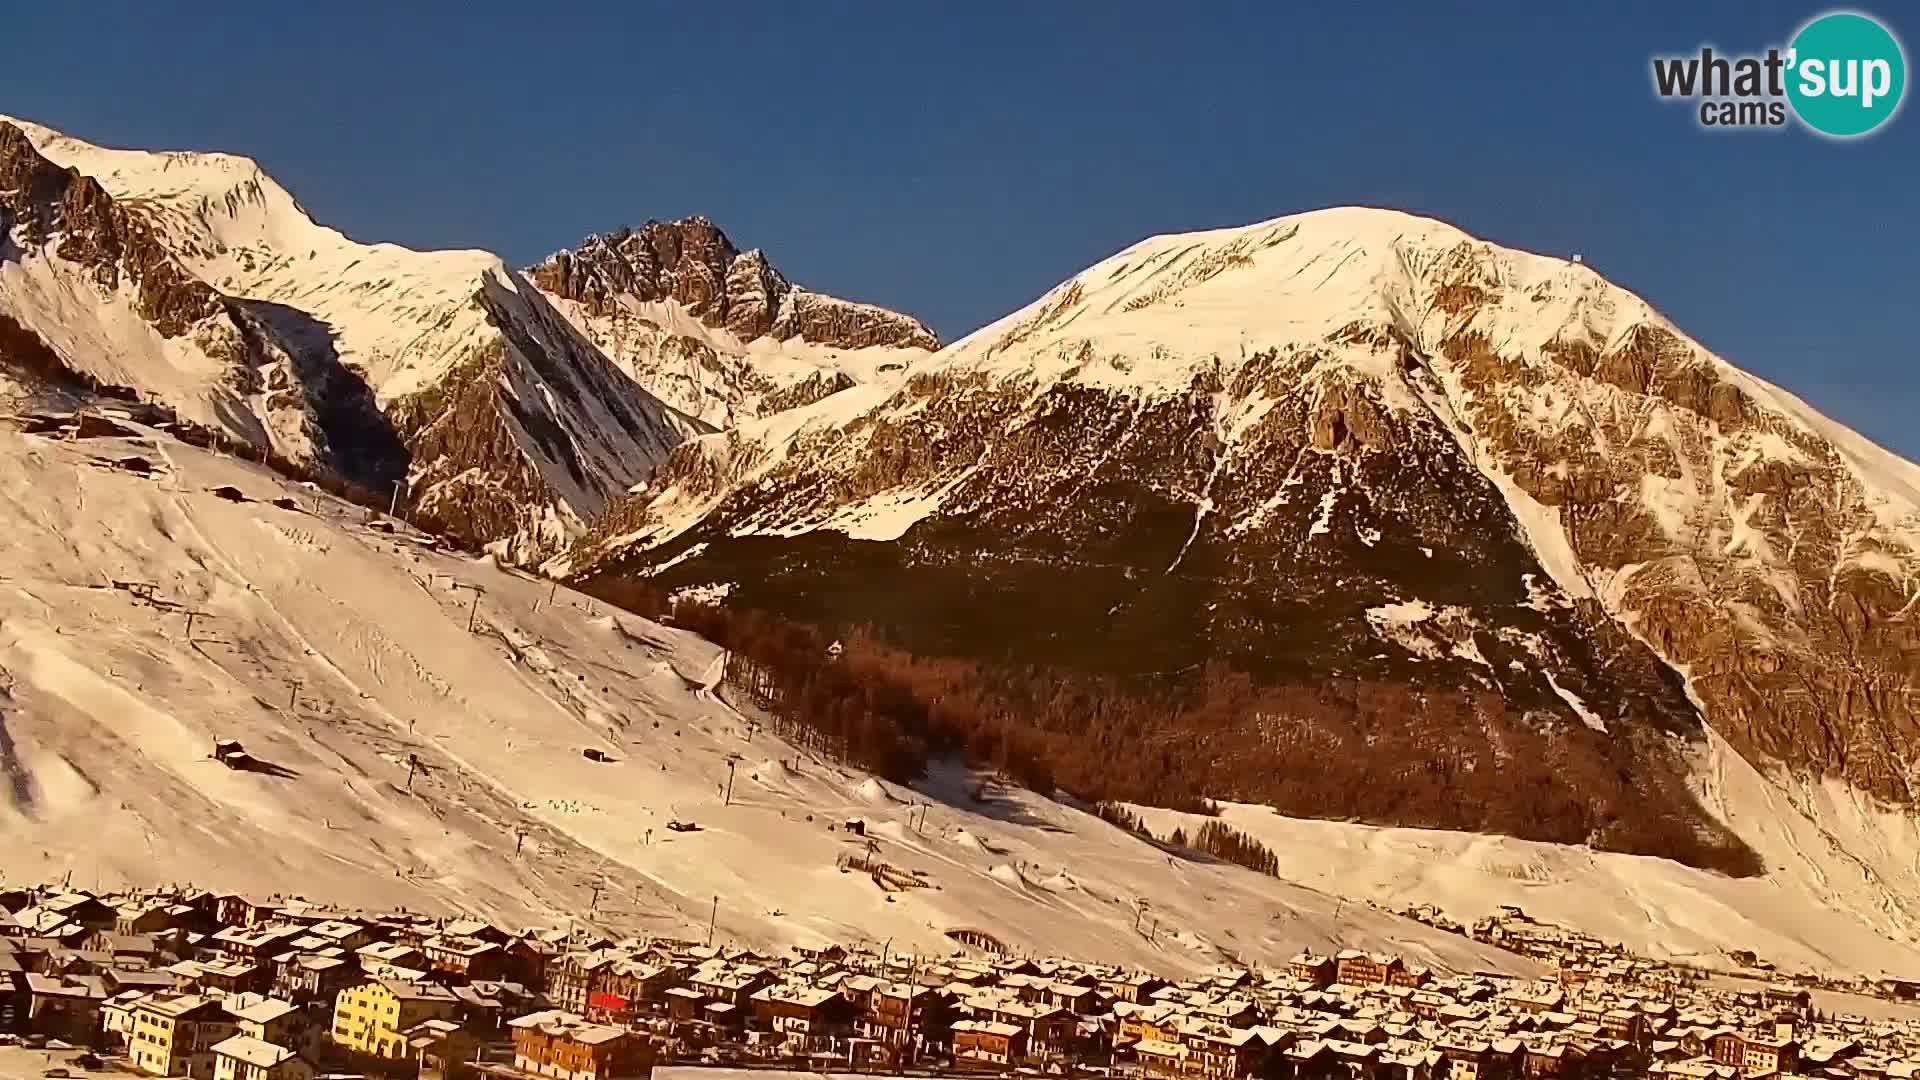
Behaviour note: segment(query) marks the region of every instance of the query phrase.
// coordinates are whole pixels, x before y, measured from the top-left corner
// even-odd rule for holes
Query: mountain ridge
[[[624,296],[645,302],[672,298],[712,328],[730,330],[743,340],[766,336],[781,340],[797,337],[848,350],[879,345],[931,349],[938,347],[935,334],[916,319],[872,305],[848,301],[799,288],[773,267],[761,249],[739,251],[725,233],[702,214],[670,222],[650,220],[641,226],[590,235],[577,247],[560,250],[528,269],[529,275],[545,290],[602,315]]]
[[[353,407],[346,434],[385,449],[374,461],[323,455],[312,446],[279,446],[254,426],[232,423],[235,407],[196,417],[301,462],[336,468],[354,482],[403,495],[420,517],[471,543],[498,543],[508,556],[525,558],[562,545],[579,523],[646,473],[687,430],[698,430],[623,378],[519,277],[493,257],[479,252],[416,253],[391,245],[361,245],[311,220],[288,193],[247,159],[226,155],[109,150],[36,126],[0,124],[14,153],[42,160],[40,146],[64,157],[65,172],[105,201],[177,275],[179,288],[247,314],[282,359],[279,368],[237,388],[252,392],[308,387],[317,378],[341,388]],[[167,383],[165,351],[124,336],[62,347],[77,363],[110,362],[123,383],[174,407],[193,389]],[[88,320],[106,299],[66,288],[62,305],[50,308],[17,286],[1,307],[45,339],[58,341],[70,323]],[[78,232],[69,228],[53,251],[29,242],[5,268],[15,283],[62,271]]]
[[[698,216],[592,235],[576,247],[554,253],[527,272],[557,308],[636,380],[689,414],[720,428],[811,403],[904,366],[937,348],[937,336],[917,319],[882,308],[816,293],[790,282],[758,249],[741,252],[711,220]]]
[[[63,384],[131,392],[130,383],[155,382],[194,420],[225,428],[241,439],[314,460],[337,462],[322,415],[363,405],[358,388],[298,358],[259,311],[206,285],[188,269],[139,216],[128,212],[94,179],[41,157],[22,129],[0,122],[0,317],[5,317],[5,357],[11,365]]]
[[[218,152],[111,150],[30,122],[0,118],[23,136],[16,146],[75,170],[115,204],[192,287],[222,297],[285,357],[264,377],[315,399],[306,412],[277,421],[292,432],[277,441],[290,458],[321,463],[382,494],[394,491],[422,521],[473,544],[490,544],[511,561],[532,562],[560,550],[610,501],[650,475],[675,443],[714,427],[691,410],[710,405],[707,382],[689,396],[661,372],[614,360],[599,344],[601,321],[491,253],[473,250],[418,252],[393,244],[364,244],[314,220],[291,194],[250,158]],[[772,305],[744,329],[791,334],[765,357],[759,343],[735,341],[723,324],[669,337],[698,369],[717,371],[720,392],[768,411],[836,392],[889,356],[932,342],[930,332],[907,317],[793,287],[757,253],[741,254],[708,222],[698,230],[730,264],[759,266]],[[156,377],[169,369],[158,346],[98,336],[86,352],[130,359],[113,383],[141,384],[149,394],[178,405],[188,391]],[[842,363],[838,346],[803,340],[836,329],[870,335],[897,332],[909,346],[853,349]],[[195,417],[228,428],[245,443],[272,444],[263,423],[220,424],[249,410],[224,398]],[[25,320],[46,331],[105,302],[75,294],[61,313],[41,309]],[[659,294],[665,320],[684,322],[695,293]],[[353,452],[330,456],[324,436],[328,421],[339,427]]]

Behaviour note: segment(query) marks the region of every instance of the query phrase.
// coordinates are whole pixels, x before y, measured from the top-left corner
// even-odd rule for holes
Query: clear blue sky
[[[1322,205],[1366,202],[1434,214],[1498,242],[1555,253],[1582,252],[1598,270],[1645,295],[1712,348],[1910,456],[1920,456],[1920,433],[1908,418],[1920,395],[1910,328],[1920,310],[1920,112],[1912,107],[1866,142],[1829,143],[1800,132],[1711,136],[1650,93],[1649,54],[1779,44],[1820,7],[1809,4],[1338,4],[1065,2],[668,4],[663,2],[218,4],[21,4],[0,21],[0,107],[106,144],[233,150],[255,156],[320,218],[361,239],[490,248],[522,264],[618,224],[704,212],[807,285],[917,313],[950,339],[1015,307],[1092,261],[1151,233],[1235,224]],[[1917,53],[1920,17],[1885,2],[1876,8]]]

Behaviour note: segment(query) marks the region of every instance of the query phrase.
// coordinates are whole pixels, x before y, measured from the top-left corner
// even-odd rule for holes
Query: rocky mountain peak
[[[129,208],[97,178],[47,159],[33,141],[52,137],[46,129],[0,121],[0,250],[17,273],[0,285],[0,366],[31,383],[68,392],[105,391],[177,409],[188,419],[264,449],[352,474],[361,462],[389,451],[363,423],[374,408],[362,382],[302,346],[273,310],[215,289],[193,272],[149,218]],[[183,356],[204,379],[196,384],[168,371]]]
[[[1212,660],[1280,684],[1356,677],[1426,693],[1477,686],[1523,717],[1552,716],[1590,752],[1619,756],[1686,802],[1655,730],[1702,746],[1701,717],[1750,761],[1908,805],[1920,790],[1913,686],[1920,685],[1920,639],[1909,620],[1920,596],[1920,471],[1702,348],[1647,303],[1579,262],[1495,246],[1443,223],[1393,211],[1342,207],[1226,230],[1149,238],[1070,278],[1026,307],[915,364],[904,378],[837,395],[796,416],[749,424],[681,446],[654,487],[615,509],[599,533],[619,540],[576,552],[571,567],[588,581],[644,572],[666,588],[728,585],[735,601],[821,622],[886,626],[915,651],[1125,672],[1187,670]],[[1478,745],[1437,712],[1422,720],[1435,748]],[[1494,811],[1473,820],[1431,814],[1412,823],[1505,829]],[[1632,844],[1678,858],[1689,841],[1643,833]],[[925,599],[953,591],[966,602],[944,607]]]
[[[650,220],[639,227],[592,235],[575,248],[557,252],[528,271],[535,283],[550,295],[579,304],[592,317],[612,316],[627,302],[674,301],[705,326],[728,331],[744,341],[766,336],[782,341],[797,338],[816,344],[845,349],[884,347],[935,349],[939,342],[930,329],[909,316],[808,291],[792,284],[758,249],[742,253],[721,229],[703,215],[670,222]]]

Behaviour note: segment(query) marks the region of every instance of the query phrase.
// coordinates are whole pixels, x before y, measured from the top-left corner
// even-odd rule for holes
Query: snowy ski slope
[[[473,909],[513,923],[588,917],[596,885],[604,885],[592,918],[614,929],[702,936],[716,895],[720,938],[758,943],[893,940],[895,948],[946,951],[948,928],[982,928],[1013,947],[1189,971],[1232,957],[1277,962],[1299,949],[1362,943],[1450,967],[1529,971],[1530,964],[1331,895],[1232,867],[1178,859],[1089,815],[1023,792],[974,805],[962,776],[940,775],[912,792],[799,755],[714,698],[718,650],[693,636],[604,609],[547,583],[366,528],[362,512],[243,464],[155,438],[57,440],[0,427],[0,512],[12,523],[0,563],[0,862],[9,881],[58,877],[104,886],[165,880],[378,905]],[[863,818],[881,859],[931,886],[887,893],[868,875],[837,870],[840,856],[867,850],[832,824]],[[215,738],[237,738],[268,772],[231,771],[209,758]],[[135,455],[156,467],[150,478],[113,465]],[[732,804],[723,806],[729,756],[738,755]],[[698,821],[698,832],[668,831],[672,819]]]

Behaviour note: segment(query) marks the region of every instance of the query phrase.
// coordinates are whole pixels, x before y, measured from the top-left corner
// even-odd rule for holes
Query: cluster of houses
[[[1487,973],[1439,973],[1379,951],[1301,954],[1279,969],[1226,969],[1179,980],[1094,964],[967,950],[937,958],[827,948],[770,956],[730,947],[666,940],[615,940],[587,931],[510,931],[479,920],[332,909],[306,902],[180,890],[107,896],[66,889],[0,890],[0,1040],[61,1040],[115,1055],[134,1073],[205,1080],[314,1080],[321,1077],[542,1077],[583,1080],[645,1075],[657,1064],[881,1072],[1130,1076],[1158,1080],[1571,1080],[1657,1075],[1702,1080],[1805,1076],[1833,1080],[1912,1080],[1920,1070],[1920,1022],[1822,1018],[1803,987],[1725,990],[1652,961],[1595,957],[1580,943],[1549,958],[1556,978],[1524,981]],[[1520,929],[1516,912],[1499,932],[1523,946],[1553,936]]]
[[[1476,940],[1550,963],[1567,978],[1598,978],[1679,985],[1702,973],[1704,969],[1655,961],[1635,956],[1622,947],[1578,930],[1533,919],[1517,906],[1503,904],[1465,929],[1427,906],[1404,909],[1401,914],[1451,931],[1469,934]],[[1747,950],[1729,950],[1724,957],[1732,967],[1806,987],[1879,997],[1896,1001],[1920,1001],[1920,980],[1883,974],[1876,976],[1830,972],[1801,972],[1783,978],[1769,962]]]

